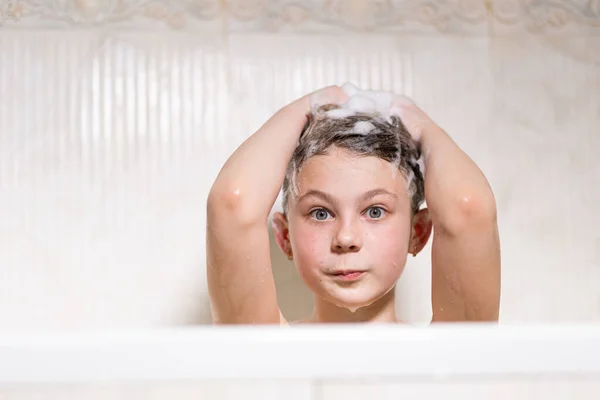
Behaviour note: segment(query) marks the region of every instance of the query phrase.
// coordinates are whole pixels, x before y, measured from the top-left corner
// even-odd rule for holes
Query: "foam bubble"
[[[371,131],[375,129],[375,127],[371,122],[367,121],[360,121],[355,124],[353,129],[353,133],[362,134],[367,134],[371,132]]]
[[[421,155],[417,161],[418,164],[422,173],[424,174],[425,170],[425,161],[423,155]]]
[[[348,99],[347,106],[352,110],[357,112],[371,114],[377,112],[377,104],[373,99],[366,96],[360,94],[356,94]]]
[[[354,110],[349,109],[345,108],[337,108],[339,109],[334,109],[326,112],[326,115],[331,118],[345,118],[356,114]]]
[[[415,176],[415,175],[412,169],[409,169],[408,171],[408,175],[406,179],[407,183],[407,189],[409,196],[412,196],[414,194],[413,191],[414,189],[411,188],[412,181],[414,180]]]

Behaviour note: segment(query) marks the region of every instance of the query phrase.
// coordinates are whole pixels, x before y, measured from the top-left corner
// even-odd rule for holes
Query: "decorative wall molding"
[[[241,0],[229,0],[228,4],[236,4],[229,8],[232,18],[239,23],[260,19],[259,25],[271,30],[327,30],[332,28],[355,31],[414,31],[421,32],[426,31],[487,32],[487,9],[485,0],[400,1],[386,0],[300,0],[263,1],[250,10],[246,7],[237,6],[248,2]]]
[[[92,27],[115,25],[138,28],[148,26],[154,29],[157,25],[178,30],[194,29],[216,23],[233,31],[292,31],[296,32],[311,31],[409,32],[424,33],[429,32],[486,34],[502,34],[508,32],[525,32],[534,33],[567,31],[571,33],[596,29],[600,31],[600,0],[344,0],[91,0],[0,0],[0,26],[61,27]]]
[[[600,0],[490,0],[490,19],[493,25],[492,31],[496,34],[501,34],[511,29],[518,32],[523,31],[534,33],[562,33],[566,31],[574,33],[588,33],[594,28],[600,31]]]
[[[182,29],[190,25],[191,21],[210,21],[219,18],[223,13],[221,1],[217,0],[64,0],[0,0],[0,25],[13,25],[26,24],[31,26],[52,27],[70,27],[74,26],[89,27],[137,23],[141,22],[161,24],[174,29]]]

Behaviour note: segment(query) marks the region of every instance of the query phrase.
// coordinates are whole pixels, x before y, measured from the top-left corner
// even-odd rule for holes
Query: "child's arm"
[[[280,317],[271,265],[267,224],[268,216],[282,186],[286,169],[306,122],[311,105],[311,96],[317,95],[323,102],[339,102],[343,93],[339,87],[333,86],[321,90],[315,94],[302,97],[279,110],[255,133],[242,144],[226,162],[211,189],[207,203],[207,277],[214,323],[280,323]]]
[[[432,295],[433,321],[497,321],[499,314],[500,290],[500,250],[495,199],[487,180],[477,166],[453,141],[443,130],[414,105],[406,103],[400,107],[400,115],[407,128],[420,144],[425,160],[425,196],[434,227],[432,258]]]

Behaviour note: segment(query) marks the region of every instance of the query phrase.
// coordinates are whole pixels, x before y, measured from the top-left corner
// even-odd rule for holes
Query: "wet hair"
[[[339,108],[335,105],[325,105],[308,115],[308,121],[300,137],[299,142],[288,165],[282,188],[283,194],[283,211],[287,214],[290,196],[297,193],[296,179],[304,163],[312,156],[329,154],[330,149],[335,148],[346,151],[350,154],[360,157],[373,156],[394,164],[403,175],[408,183],[408,194],[411,199],[411,211],[416,214],[424,200],[424,182],[423,167],[420,150],[399,117],[393,115],[389,118],[359,113],[339,118],[330,116],[327,112]]]

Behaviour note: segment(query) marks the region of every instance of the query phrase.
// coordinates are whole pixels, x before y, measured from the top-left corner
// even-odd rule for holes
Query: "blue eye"
[[[327,220],[330,215],[330,213],[325,209],[321,209],[323,208],[319,209],[316,209],[311,212],[311,216],[315,219],[320,221]]]
[[[379,219],[385,214],[385,210],[380,207],[371,207],[367,212],[368,217],[374,219]]]

